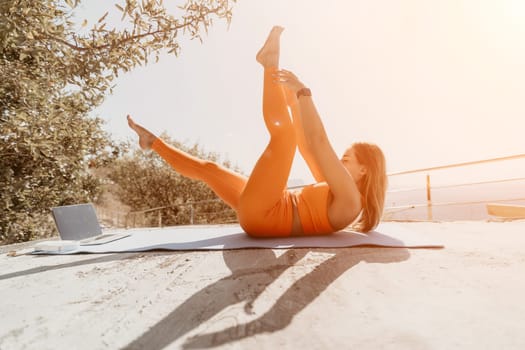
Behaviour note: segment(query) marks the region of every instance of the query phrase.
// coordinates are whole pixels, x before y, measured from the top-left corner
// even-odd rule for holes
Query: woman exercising
[[[141,148],[155,151],[178,172],[184,176],[203,181],[226,203],[236,211],[241,226],[247,234],[257,237],[329,234],[351,225],[356,230],[367,232],[375,228],[379,223],[382,213],[387,183],[385,161],[382,151],[375,145],[367,143],[355,143],[344,153],[342,160],[338,158],[329,141],[323,125],[312,99],[310,90],[291,72],[279,69],[280,36],[284,28],[276,26],[271,31],[265,43],[255,58],[264,68],[263,113],[266,126],[270,134],[270,141],[248,178],[212,162],[199,159],[169,145],[138,124],[128,115],[128,124],[138,135]],[[286,186],[297,146],[317,182],[296,191],[288,191]],[[291,118],[288,112],[288,105],[291,110]]]

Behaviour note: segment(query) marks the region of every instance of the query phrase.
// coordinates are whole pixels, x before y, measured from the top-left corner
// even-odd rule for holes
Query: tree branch
[[[65,40],[46,33],[47,34],[36,36],[35,39],[40,40],[44,40],[46,39],[55,41],[67,46],[72,49],[80,52],[93,51],[99,51],[114,47],[114,44],[108,44],[88,47],[84,46],[80,46]],[[195,21],[193,21],[180,24],[173,27],[160,29],[153,31],[146,32],[141,34],[135,35],[125,38],[120,39],[117,45],[121,45],[128,42],[137,41],[146,37],[151,36],[162,33],[167,33],[181,30],[188,27],[195,25]],[[218,9],[212,9],[214,10],[209,10],[203,13],[199,14],[200,21],[198,22],[203,22],[203,18],[213,13],[216,13]],[[74,37],[75,43],[78,43],[77,39],[78,38]],[[125,30],[124,33],[128,33]]]

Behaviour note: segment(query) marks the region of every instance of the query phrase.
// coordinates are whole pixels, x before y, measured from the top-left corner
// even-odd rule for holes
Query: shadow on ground
[[[114,261],[127,260],[136,258],[144,255],[146,253],[140,252],[134,253],[121,253],[111,254],[83,260],[79,260],[62,264],[48,265],[44,265],[20,271],[0,275],[0,280],[4,280],[17,277],[32,275],[49,271],[58,270],[81,266],[86,265],[104,263]],[[173,254],[173,252],[157,252],[156,255],[164,255]],[[35,259],[48,257],[50,255],[35,255]]]
[[[344,273],[360,262],[375,263],[394,263],[406,260],[411,256],[407,248],[338,248],[334,249],[291,249],[277,257],[271,249],[260,249],[247,251],[225,250],[223,254],[226,263],[232,273],[196,293],[147,331],[125,347],[125,349],[162,349],[207,321],[227,307],[245,301],[245,312],[251,315],[253,303],[263,291],[290,267],[296,264],[311,251],[334,254],[330,258],[320,263],[309,273],[299,279],[277,299],[271,308],[255,320],[216,332],[196,335],[184,343],[183,348],[204,348],[217,346],[259,334],[278,331],[289,325],[298,313],[311,303]]]

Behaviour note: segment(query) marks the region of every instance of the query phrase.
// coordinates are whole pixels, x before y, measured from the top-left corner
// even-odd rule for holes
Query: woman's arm
[[[360,194],[355,181],[337,156],[329,141],[323,124],[315,106],[312,97],[303,95],[298,97],[298,103],[302,120],[303,128],[306,144],[328,185],[332,194],[332,200],[328,212],[331,224],[337,229],[345,226],[355,218],[361,209]],[[276,80],[287,88],[296,93],[305,87],[293,73],[285,70],[279,70],[276,74]]]
[[[320,168],[307,144],[304,133],[301,111],[296,97],[295,96],[296,93],[291,91],[287,89],[287,93],[288,93],[294,96],[287,96],[287,100],[289,101],[292,114],[293,122],[294,127],[297,141],[298,148],[310,171],[317,182],[321,182],[325,181],[325,179],[321,172]]]

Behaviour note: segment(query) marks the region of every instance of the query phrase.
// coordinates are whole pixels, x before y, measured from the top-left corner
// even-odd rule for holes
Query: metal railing
[[[163,216],[162,212],[164,209],[181,208],[189,210],[189,216],[187,224],[194,225],[198,216],[199,216],[199,212],[196,208],[200,205],[204,204],[217,203],[223,202],[219,199],[212,199],[208,200],[194,201],[183,203],[176,205],[157,207],[144,210],[130,211],[128,215],[130,219],[128,222],[132,227],[136,227],[137,221],[137,216],[144,215],[144,214],[156,212],[157,222],[158,227],[163,227]],[[200,213],[200,216],[213,215],[226,214],[225,217],[230,217],[233,211],[229,209],[217,211],[202,213]],[[231,220],[226,219],[221,221],[221,223],[231,222]]]
[[[479,160],[418,169],[396,172],[388,174],[389,180],[405,175],[420,174],[425,174],[425,183],[424,187],[415,187],[401,188],[387,191],[387,195],[406,193],[413,191],[425,191],[426,199],[426,203],[413,203],[397,206],[386,206],[384,217],[386,220],[395,218],[396,214],[419,208],[426,208],[426,220],[434,221],[434,207],[459,206],[468,206],[493,203],[525,201],[525,190],[507,198],[501,197],[488,200],[469,200],[436,202],[433,198],[434,191],[445,189],[457,189],[463,187],[472,186],[472,187],[485,185],[496,184],[525,182],[525,177],[512,177],[482,181],[466,182],[436,186],[431,186],[431,175],[433,172],[455,168],[463,168],[477,165],[516,160],[525,159],[525,154],[519,154],[510,156]]]
[[[114,211],[99,207],[97,209],[97,213],[103,224],[112,227],[123,227],[130,228],[147,226],[150,227],[163,227],[168,219],[173,220],[173,215],[166,215],[163,211],[176,208],[180,216],[178,224],[187,224],[191,225],[201,223],[207,223],[219,221],[221,223],[229,223],[236,222],[235,216],[233,210],[228,208],[209,212],[197,209],[204,204],[222,203],[221,199],[212,199],[210,200],[195,201],[167,206],[162,206],[141,210],[127,211],[129,212]],[[221,217],[221,220],[215,220],[210,216],[217,217]]]

